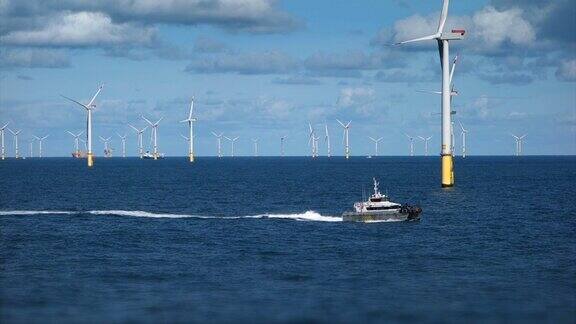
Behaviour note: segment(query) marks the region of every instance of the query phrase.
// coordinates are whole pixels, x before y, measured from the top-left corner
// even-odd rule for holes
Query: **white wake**
[[[337,222],[343,221],[341,217],[331,216],[324,216],[314,211],[307,211],[303,213],[289,214],[266,214],[242,216],[219,216],[197,215],[183,214],[157,213],[144,211],[114,210],[106,210],[76,211],[55,211],[43,210],[41,211],[0,211],[0,216],[13,216],[36,215],[54,214],[59,215],[85,214],[107,216],[121,216],[134,217],[157,218],[186,218],[209,219],[267,219],[285,219],[301,221]]]

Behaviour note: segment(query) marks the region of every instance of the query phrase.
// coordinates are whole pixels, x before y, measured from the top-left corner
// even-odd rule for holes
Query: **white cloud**
[[[91,12],[78,12],[74,13],[68,12],[56,17],[55,17],[45,26],[39,29],[31,30],[12,31],[0,38],[3,43],[11,45],[40,46],[62,46],[77,47],[125,44],[138,44],[142,45],[149,44],[154,40],[156,33],[155,29],[149,27],[137,26],[126,23],[113,23],[111,18],[103,13]]]
[[[70,66],[70,59],[65,53],[59,50],[43,49],[2,49],[0,52],[0,67],[7,68],[23,67],[26,68],[64,68]]]
[[[556,71],[556,76],[559,80],[572,82],[576,82],[576,59],[574,59],[570,60],[562,61]]]
[[[498,11],[493,7],[489,6],[474,14],[473,19],[473,28],[472,33],[481,39],[483,43],[491,48],[501,46],[504,42],[508,41],[515,45],[526,46],[531,45],[535,38],[536,34],[534,28],[528,21],[523,18],[523,10],[515,8],[502,11]]]
[[[352,88],[350,87],[348,88],[341,89],[339,97],[337,101],[337,106],[344,108],[352,108],[357,113],[364,115],[370,115],[374,110],[374,105],[376,98],[374,89],[365,87],[358,87]]]

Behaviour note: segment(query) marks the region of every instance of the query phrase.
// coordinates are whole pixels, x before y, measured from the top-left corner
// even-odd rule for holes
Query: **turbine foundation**
[[[453,156],[450,154],[445,154],[447,155],[442,155],[442,164],[441,168],[442,174],[442,187],[453,187],[454,185],[454,177],[453,160]]]

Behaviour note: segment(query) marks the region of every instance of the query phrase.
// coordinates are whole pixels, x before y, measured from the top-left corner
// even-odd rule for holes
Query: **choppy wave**
[[[13,216],[36,215],[48,215],[52,214],[61,215],[84,214],[108,216],[146,217],[151,218],[186,218],[209,219],[240,219],[244,218],[249,219],[288,219],[300,221],[310,221],[333,222],[337,222],[342,221],[341,217],[331,216],[324,216],[314,211],[307,211],[303,213],[287,214],[266,214],[242,216],[229,216],[231,217],[221,216],[193,215],[185,214],[156,213],[144,211],[114,210],[106,210],[76,211],[55,211],[43,210],[41,211],[0,211],[0,216]]]

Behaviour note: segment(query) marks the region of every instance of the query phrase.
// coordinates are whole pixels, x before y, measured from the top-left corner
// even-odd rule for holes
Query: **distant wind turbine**
[[[42,144],[45,139],[49,137],[49,135],[44,135],[46,136],[42,137],[41,138],[34,135],[34,138],[38,140],[39,142],[39,158],[41,158],[43,157],[42,152],[43,154],[43,148]]]
[[[258,157],[258,138],[254,139],[252,139],[252,140],[254,144],[254,157]]]
[[[438,45],[442,70],[442,97],[441,101],[442,109],[442,122],[441,126],[442,132],[441,140],[442,172],[442,187],[450,187],[454,186],[453,155],[450,132],[451,126],[451,92],[450,88],[449,53],[449,42],[452,40],[458,40],[462,39],[466,31],[459,29],[453,29],[449,32],[445,32],[444,29],[448,14],[449,0],[443,0],[443,4],[438,26],[437,30],[434,34],[401,42],[396,44],[403,44],[427,40],[436,40]]]
[[[12,129],[8,128],[9,132],[14,136],[14,144],[15,154],[15,158],[18,159],[20,158],[19,154],[18,137],[18,136],[21,132],[21,130],[13,131]]]
[[[288,136],[284,135],[280,137],[280,149],[281,157],[284,157],[285,153],[284,148],[284,143],[287,137]]]
[[[136,131],[137,137],[138,147],[139,157],[142,158],[143,158],[144,151],[143,150],[143,134],[145,130],[146,130],[148,126],[143,127],[145,128],[139,129],[137,128],[130,124],[129,123],[129,127]]]
[[[405,136],[409,139],[410,143],[410,156],[414,156],[414,150],[413,139],[415,139],[411,136],[405,133]]]
[[[193,118],[194,101],[194,97],[192,97],[189,110],[188,118],[184,120],[180,121],[183,122],[188,123],[189,129],[189,141],[188,139],[189,147],[189,162],[194,162],[194,140],[193,123],[197,121],[197,120],[194,116]]]
[[[431,136],[425,138],[421,136],[418,136],[418,138],[424,141],[425,147],[425,156],[428,156],[428,141],[433,137]]]
[[[379,149],[378,151],[379,146],[379,142],[384,138],[381,137],[377,139],[375,139],[371,137],[368,138],[373,141],[375,145],[375,156],[378,156],[379,154]]]
[[[104,144],[105,147],[104,150],[105,157],[109,158],[110,156],[111,158],[111,150],[109,147],[109,142],[111,139],[111,137],[105,138],[101,136],[99,137]]]
[[[312,152],[312,158],[316,158],[317,156],[317,138],[315,134],[315,131],[312,126],[310,122],[309,124],[309,137],[308,144],[312,145],[311,146]]]
[[[210,132],[217,138],[217,154],[218,158],[221,158],[222,156],[222,141],[223,133],[218,134],[214,132]]]
[[[95,94],[89,102],[89,103],[85,105],[75,100],[62,95],[61,96],[66,99],[79,105],[85,108],[87,112],[87,128],[86,132],[87,136],[87,161],[88,167],[92,167],[93,165],[92,139],[92,112],[96,106],[95,106],[94,102],[96,98],[101,91],[103,87],[101,84]]]
[[[466,136],[468,132],[463,126],[461,122],[459,122],[460,128],[461,128],[462,144],[462,157],[465,158],[466,156]]]
[[[6,156],[5,151],[5,130],[9,124],[11,122],[7,122],[5,125],[0,128],[1,146],[1,159],[4,160]]]
[[[349,159],[350,155],[349,138],[349,132],[351,121],[349,121],[346,125],[341,122],[341,121],[337,119],[337,121],[343,128],[344,129],[343,138],[345,146],[345,155],[346,159]]]
[[[77,134],[75,134],[69,131],[66,132],[71,135],[74,139],[74,153],[75,157],[79,157],[80,155],[79,142],[80,136],[85,132],[83,131],[82,131]]]
[[[163,119],[165,117],[161,117],[157,122],[153,123],[149,120],[143,116],[141,116],[152,128],[152,133],[151,133],[153,144],[153,159],[156,160],[160,157],[160,155],[158,151],[157,139],[158,129],[159,124]]]
[[[325,141],[327,145],[327,157],[331,157],[331,146],[329,134],[328,127],[326,123],[325,126]]]
[[[30,148],[29,157],[32,158],[33,156],[33,144],[36,139],[34,138],[33,138],[29,140],[29,150]]]
[[[125,158],[126,156],[126,134],[122,135],[121,136],[118,132],[117,135],[121,140],[122,146],[122,157]]]
[[[239,139],[239,137],[238,136],[234,138],[230,138],[225,136],[223,137],[231,142],[231,157],[234,157],[234,149],[235,141]]]

